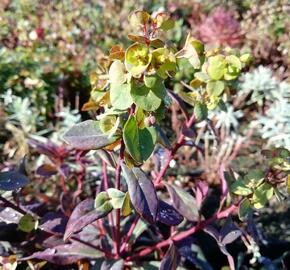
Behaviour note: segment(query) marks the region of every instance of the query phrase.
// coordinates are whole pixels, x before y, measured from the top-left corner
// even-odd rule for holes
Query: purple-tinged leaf
[[[161,200],[159,200],[159,204],[158,211],[157,220],[164,224],[168,225],[169,226],[176,226],[180,224],[184,219],[182,215],[181,215],[176,211],[174,207]]]
[[[148,179],[145,173],[139,168],[134,167],[131,171],[125,164],[122,164],[122,167],[127,184],[131,202],[134,207],[139,214],[146,220],[150,223],[154,223],[157,217],[158,207],[158,201],[156,192],[152,181]]]
[[[241,231],[239,230],[234,230],[230,232],[223,237],[221,241],[222,244],[225,245],[229,244],[233,242],[242,235]]]
[[[223,164],[222,163],[219,169],[219,175],[221,183],[221,187],[222,199],[225,199],[227,197],[228,191],[228,186],[227,182],[225,178],[225,168]]]
[[[219,231],[214,227],[211,225],[207,225],[209,226],[206,226],[203,230],[210,235],[218,242],[219,242],[220,236]]]
[[[174,207],[179,213],[190,221],[198,221],[199,217],[199,207],[197,203],[195,198],[187,192],[182,189],[179,187],[172,185],[165,183],[167,184],[165,184],[170,196]]]
[[[26,154],[21,160],[19,165],[18,167],[18,171],[19,173],[27,176],[26,163]]]
[[[64,241],[62,236],[54,235],[51,236],[47,238],[42,242],[42,246],[45,248],[53,248],[60,245],[64,245],[65,243],[65,241]]]
[[[102,253],[94,248],[88,246],[78,242],[74,242],[70,244],[68,244],[60,245],[53,248],[49,248],[43,251],[37,252],[28,257],[21,259],[22,260],[39,259],[48,261],[55,264],[64,265],[71,264],[83,258],[91,258],[93,259],[98,258],[103,256],[103,253]]]
[[[102,148],[111,144],[117,140],[117,137],[108,138],[108,136],[102,132],[99,126],[99,122],[92,120],[89,120],[76,124],[71,128],[64,134],[63,139],[74,148],[82,150],[94,150]]]
[[[212,266],[209,264],[204,255],[202,250],[201,249],[198,245],[194,243],[194,241],[192,237],[188,237],[186,238],[181,240],[177,242],[175,242],[175,244],[178,249],[180,255],[190,262],[199,269],[206,270],[213,270]]]
[[[199,182],[198,180],[196,184],[195,193],[196,201],[199,207],[201,207],[202,203],[208,192],[209,187],[208,186],[204,181],[199,180]]]
[[[61,164],[60,168],[60,172],[64,177],[68,178],[70,173],[70,168],[68,164]]]
[[[56,213],[50,212],[46,214],[45,214],[41,220],[41,223],[40,228],[45,231],[47,232],[60,233],[64,233],[65,231],[66,226],[67,222],[67,218],[61,213]]]
[[[9,171],[5,172],[0,172],[0,190],[11,191],[18,189],[28,184],[28,179],[25,175],[20,173],[16,171]]]
[[[9,207],[5,207],[0,209],[0,221],[2,221],[8,224],[12,223],[17,224],[18,224],[20,220],[23,216],[24,215],[15,210]]]
[[[227,219],[226,223],[224,224],[222,228],[221,228],[219,241],[224,245],[230,244],[231,243],[241,236],[242,233],[241,232],[237,226],[230,220],[232,219]]]
[[[54,165],[48,164],[44,164],[40,166],[39,166],[36,171],[37,174],[42,176],[49,177],[56,174],[57,173],[57,169]]]
[[[94,200],[90,198],[88,198],[77,205],[73,211],[71,215],[67,224],[64,236],[64,240],[68,239],[71,235],[80,231],[86,226],[99,219],[107,215],[112,209],[112,208],[108,211],[101,211],[97,209],[94,208]]]
[[[31,147],[35,148],[38,153],[43,154],[51,158],[58,156],[58,146],[50,141],[48,141],[45,143],[38,140],[32,139],[31,138],[28,142]]]
[[[161,262],[161,264],[159,270],[176,270],[179,263],[180,257],[180,256],[177,249],[174,244],[171,244],[168,249],[164,257]]]
[[[186,127],[188,126],[183,126],[182,130],[182,134],[187,137],[190,138],[194,138],[196,135],[194,130],[190,128]]]
[[[111,261],[111,260],[109,261],[107,260],[102,263],[100,270],[123,270],[124,266],[124,260],[122,259],[120,260],[119,260],[115,262],[116,261]]]

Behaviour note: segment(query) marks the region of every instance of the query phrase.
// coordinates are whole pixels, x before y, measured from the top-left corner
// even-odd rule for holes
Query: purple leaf
[[[99,211],[99,210],[94,208],[94,200],[90,198],[88,198],[77,205],[73,211],[71,215],[67,224],[64,236],[64,240],[68,239],[73,233],[76,233],[80,231],[86,226],[90,224],[96,220],[101,218],[107,215],[110,211],[108,212]]]
[[[100,270],[123,270],[124,266],[124,260],[122,259],[115,262],[113,261],[109,261],[107,260],[102,263]]]
[[[43,154],[51,158],[53,158],[56,156],[58,156],[58,146],[50,141],[48,141],[45,143],[39,141],[34,139],[30,139],[28,142],[32,147],[36,148],[36,151],[41,154]]]
[[[208,186],[204,181],[199,180],[198,182],[197,180],[195,191],[196,201],[199,206],[200,208],[201,206],[201,205],[208,192],[209,187]]]
[[[182,189],[182,188],[172,185],[165,183],[167,184],[165,184],[170,196],[174,207],[179,213],[190,221],[198,221],[199,217],[199,207],[197,203],[195,198],[187,192]]]
[[[138,213],[146,220],[150,223],[154,223],[157,217],[158,205],[158,201],[156,192],[152,181],[148,179],[145,173],[139,168],[134,167],[131,171],[125,164],[122,164],[122,167],[126,181],[128,186],[128,190],[132,204]]]
[[[159,268],[159,270],[168,270],[168,269],[172,270],[176,270],[179,263],[180,257],[180,256],[177,249],[174,244],[171,244],[166,253],[164,257],[161,262],[161,264]]]
[[[182,215],[181,215],[176,211],[174,207],[161,200],[159,200],[159,206],[157,220],[169,226],[176,226],[180,224],[183,220],[184,219]]]
[[[45,214],[41,221],[41,226],[40,224],[41,229],[42,229],[48,232],[60,233],[64,233],[66,226],[67,222],[67,218],[61,213],[56,213],[50,212],[46,214]]]
[[[48,164],[44,164],[40,166],[39,166],[36,171],[36,173],[42,176],[48,177],[56,174],[57,173],[57,169],[54,165]]]
[[[221,183],[221,187],[222,199],[225,199],[227,197],[228,191],[228,185],[224,175],[225,173],[225,168],[223,164],[222,163],[219,169],[219,174]]]
[[[17,224],[18,224],[20,220],[23,216],[24,215],[15,210],[9,207],[5,207],[5,208],[0,209],[0,221],[2,221],[8,224],[12,223]]]
[[[0,190],[11,191],[18,189],[24,186],[29,182],[27,177],[23,174],[20,173],[16,171],[9,171],[7,172],[0,172]]]
[[[64,177],[68,178],[70,173],[70,168],[68,164],[61,164],[60,168],[60,172]]]
[[[43,251],[37,252],[28,257],[21,259],[22,260],[39,259],[48,261],[55,264],[64,265],[71,264],[83,258],[98,258],[103,256],[103,254],[99,251],[94,248],[88,246],[78,242],[74,242],[70,244],[68,244],[60,245],[53,248],[49,248]]]
[[[64,245],[65,243],[62,237],[62,236],[53,235],[45,239],[42,243],[43,247],[48,248],[53,248],[60,245]]]
[[[233,242],[242,235],[241,231],[239,230],[233,230],[223,237],[221,242],[224,246],[225,245],[229,244]]]
[[[103,133],[100,129],[98,121],[88,120],[83,122],[76,124],[72,127],[64,134],[63,139],[74,148],[82,150],[88,150],[99,149],[111,144],[116,141],[117,137],[108,138],[108,136]]]

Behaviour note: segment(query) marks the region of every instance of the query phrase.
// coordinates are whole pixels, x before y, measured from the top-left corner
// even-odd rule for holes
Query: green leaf
[[[117,189],[113,188],[109,188],[108,190],[107,188],[107,192],[109,196],[111,205],[112,205],[114,209],[121,209],[124,203],[125,197],[125,193]]]
[[[95,208],[101,213],[106,214],[104,213],[109,213],[113,208],[112,204],[111,204],[109,195],[105,191],[98,193],[95,199]]]
[[[126,148],[126,149],[133,158],[138,161],[141,161],[141,156],[139,142],[139,131],[136,119],[132,116],[127,120],[127,121],[124,127],[123,134],[124,141]]]
[[[146,111],[154,111],[158,109],[158,108],[161,104],[162,100],[149,88],[148,88],[144,85],[140,87],[138,87],[135,85],[133,85],[131,91],[131,95],[134,102],[139,107],[140,107]]]
[[[131,97],[130,92],[131,89],[130,84],[120,84],[122,85],[116,84],[111,84],[110,91],[110,99],[112,106],[116,109],[122,110],[126,110],[128,108],[132,105],[133,101]]]
[[[34,219],[33,215],[27,214],[23,216],[22,216],[18,224],[18,229],[24,232],[30,232],[35,229],[37,229],[38,221]]]
[[[210,78],[207,73],[203,72],[196,72],[194,75],[197,80],[198,78],[198,80],[203,82],[207,82],[211,79]]]
[[[257,209],[259,209],[265,206],[265,205],[272,197],[274,193],[274,190],[273,186],[268,183],[265,182],[256,189],[253,195],[253,206]]]
[[[249,199],[246,198],[242,200],[239,206],[239,211],[238,213],[240,220],[244,221],[248,214],[251,209],[251,204],[249,200]]]
[[[123,136],[126,149],[133,158],[135,160],[141,162],[145,161],[149,158],[153,151],[156,143],[157,137],[156,131],[154,127],[148,127],[141,129],[138,128],[138,124],[135,117],[131,116],[127,121],[124,127],[124,132]]]
[[[148,52],[150,51],[149,50],[147,46],[143,44],[136,43],[127,48],[125,55],[125,64],[127,71],[131,73],[133,77],[137,77],[139,76],[146,70],[150,63],[152,58],[152,54]]]
[[[226,61],[223,55],[217,55],[215,56],[209,57],[208,62],[208,68],[207,70],[210,77],[215,80],[219,80],[223,77],[227,70],[227,68],[226,70],[227,65]]]
[[[215,96],[219,96],[223,93],[225,86],[224,82],[220,81],[211,81],[207,83],[206,89],[208,94],[211,95]]]
[[[253,193],[253,190],[245,185],[245,184],[244,180],[240,178],[235,182],[232,184],[230,188],[232,193],[237,194],[235,195],[247,196]]]
[[[132,210],[130,202],[130,197],[128,192],[126,192],[125,195],[124,201],[122,207],[122,216],[126,217],[127,216],[131,214]]]
[[[290,193],[290,173],[287,177],[287,189],[289,195]]]
[[[194,112],[196,119],[198,122],[201,121],[206,120],[208,115],[208,111],[207,107],[204,103],[198,102],[196,102],[194,108]]]
[[[117,119],[116,116],[110,115],[106,115],[100,119],[100,128],[104,134],[105,133],[106,133],[112,130],[114,127]]]
[[[114,84],[118,84],[120,85],[126,82],[126,80],[125,65],[119,60],[115,60],[111,65],[109,71],[109,78],[111,83]]]

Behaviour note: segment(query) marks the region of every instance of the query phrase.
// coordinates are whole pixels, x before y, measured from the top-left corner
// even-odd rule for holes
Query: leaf
[[[197,221],[199,218],[199,208],[197,203],[194,197],[179,187],[165,183],[166,187],[168,191],[172,202],[174,207],[179,213],[190,221]]]
[[[128,191],[127,193],[126,191],[125,196],[122,208],[122,216],[126,217],[126,216],[130,215],[132,211],[130,201],[130,197]]]
[[[290,174],[288,174],[287,179],[287,189],[289,195],[290,193]]]
[[[56,174],[57,173],[57,169],[54,165],[48,164],[44,164],[40,166],[39,166],[36,171],[36,173],[42,176],[44,176],[48,177]]]
[[[96,206],[99,206],[98,210],[94,208],[94,200],[90,198],[88,198],[77,205],[73,211],[68,221],[65,232],[64,237],[65,240],[69,238],[71,235],[80,231],[86,226],[90,224],[96,220],[101,218],[107,215],[107,214],[113,209],[109,207],[106,209],[100,209],[103,204]],[[101,210],[105,210],[106,211],[101,211]]]
[[[179,263],[180,257],[180,256],[178,253],[178,251],[174,244],[171,244],[169,247],[162,260],[161,263],[159,270],[168,270],[168,269],[172,270],[176,270]]]
[[[176,211],[174,207],[165,202],[161,200],[159,200],[158,213],[157,220],[160,222],[169,226],[176,226],[180,224],[184,219],[182,215],[181,215]]]
[[[217,97],[221,95],[223,93],[225,86],[224,82],[220,81],[211,81],[207,83],[206,89],[208,94],[210,95],[217,96]]]
[[[19,221],[18,225],[18,229],[24,232],[26,232],[28,233],[37,228],[37,224],[38,224],[37,220],[35,220],[33,216],[29,214],[25,214],[27,215],[22,216],[20,220]]]
[[[110,188],[105,191],[108,193],[110,200],[110,202],[114,209],[121,209],[123,205],[125,198],[125,193],[117,189],[113,188]]]
[[[143,44],[149,44],[150,42],[151,41],[147,38],[143,36],[131,35],[130,33],[128,36],[128,39],[132,40],[131,41]]]
[[[110,91],[110,100],[112,105],[115,109],[124,110],[128,108],[132,105],[133,101],[130,94],[131,89],[130,84],[111,84]]]
[[[149,19],[150,19],[150,15],[146,12],[141,10],[139,10],[132,12],[129,16],[129,21],[131,25],[131,26],[135,27],[142,26],[148,23]]]
[[[141,129],[138,128],[138,124],[135,117],[131,116],[127,121],[124,127],[123,134],[124,142],[127,150],[134,160],[141,162],[145,161],[149,158],[153,151],[156,143],[157,137],[156,131],[154,127],[148,127]]]
[[[134,102],[139,107],[140,107],[146,111],[154,111],[158,109],[161,104],[162,100],[149,88],[148,88],[144,85],[140,87],[138,87],[135,85],[134,85],[131,90],[131,95]]]
[[[265,205],[272,197],[274,193],[274,189],[272,185],[268,183],[265,182],[256,189],[253,195],[253,206],[257,209],[259,209],[265,206]]]
[[[153,183],[149,180],[144,172],[140,168],[134,167],[131,171],[123,162],[122,167],[127,184],[130,197],[132,204],[136,210],[144,219],[150,223],[154,223],[157,217],[158,203],[156,192]]]
[[[245,185],[244,180],[242,179],[238,179],[237,181],[232,184],[230,188],[231,192],[237,195],[246,196],[247,196],[253,193],[253,190]]]
[[[43,216],[41,220],[41,224],[39,226],[41,229],[46,231],[47,232],[62,233],[62,235],[65,231],[66,226],[67,222],[67,218],[64,215],[64,214],[56,212],[49,212]]]
[[[126,82],[126,80],[125,65],[119,60],[115,60],[111,65],[109,71],[109,79],[111,84],[115,84],[120,85]]]
[[[38,259],[45,260],[49,262],[61,265],[66,265],[71,264],[83,258],[89,258],[94,259],[99,258],[104,256],[103,253],[94,248],[90,247],[79,242],[73,242],[70,244],[60,245],[53,248],[49,248],[43,251],[33,253],[31,256],[23,258],[20,260],[25,260]]]
[[[125,55],[125,65],[128,72],[130,72],[133,77],[137,77],[141,75],[147,68],[151,62],[152,56],[147,46],[143,44],[138,43],[134,43],[134,44],[127,48]]]
[[[17,189],[21,188],[26,185],[27,185],[29,181],[27,177],[23,174],[22,174],[17,171],[9,171],[5,172],[0,172],[0,190],[9,191],[17,190]]]
[[[23,214],[22,214],[15,210],[9,207],[5,207],[0,210],[0,221],[2,221],[6,223],[7,224],[12,224],[10,223],[17,224],[18,224],[21,218],[22,216],[23,218]]]
[[[208,115],[208,111],[207,107],[204,103],[198,102],[196,102],[194,108],[194,113],[197,121],[201,121],[206,120]]]
[[[113,143],[118,139],[115,137],[107,138],[109,137],[101,132],[98,121],[91,120],[87,120],[78,124],[76,124],[65,133],[63,137],[64,140],[73,147],[82,150],[94,150],[98,149],[103,148]]]
[[[207,70],[210,77],[214,80],[219,80],[223,77],[227,70],[226,69],[226,63],[225,59],[223,55],[218,55],[210,57],[209,56],[208,63],[208,68]]]
[[[240,220],[244,221],[246,217],[251,209],[251,204],[249,200],[250,199],[244,198],[246,199],[243,199],[239,205],[239,211],[238,213]]]

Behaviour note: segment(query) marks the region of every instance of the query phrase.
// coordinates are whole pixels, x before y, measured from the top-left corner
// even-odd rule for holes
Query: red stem
[[[145,248],[136,254],[127,258],[127,261],[131,261],[140,257],[145,256],[149,254],[153,251],[170,245],[171,243],[175,241],[179,241],[203,229],[212,222],[217,219],[221,219],[226,217],[237,209],[237,205],[233,205],[228,208],[216,214],[210,218],[206,220],[187,230],[173,236],[161,242],[160,242],[154,246]]]
[[[115,188],[119,190],[120,190],[121,186],[121,165],[124,159],[125,145],[122,139],[121,144],[121,146],[120,151],[118,164],[116,169],[115,178]],[[120,223],[121,211],[122,210],[118,209],[116,211],[116,226],[115,230],[116,236],[116,252],[119,256],[120,252],[120,229]]]
[[[185,139],[185,135],[181,134],[177,141],[177,142],[173,149],[171,149],[168,153],[168,158],[162,169],[156,178],[154,182],[155,185],[157,186],[161,183],[162,179],[166,172],[172,159],[173,159],[175,154],[178,150],[183,144]],[[195,117],[193,113],[191,117],[185,124],[189,129],[194,122],[195,120]]]
[[[126,250],[127,245],[131,237],[138,222],[140,218],[140,216],[136,216],[136,217],[132,224],[131,225],[131,226],[123,241],[122,245],[120,249],[120,253],[121,253]]]

